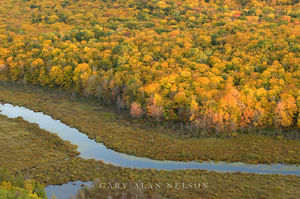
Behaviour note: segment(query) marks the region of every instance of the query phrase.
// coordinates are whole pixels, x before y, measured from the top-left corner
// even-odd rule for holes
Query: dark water
[[[165,161],[153,160],[148,158],[138,157],[117,152],[107,148],[102,143],[98,143],[91,139],[86,134],[79,132],[76,128],[72,128],[64,124],[58,120],[55,120],[51,117],[40,112],[35,112],[24,107],[15,106],[8,104],[0,104],[0,108],[1,114],[8,116],[10,118],[15,118],[20,117],[29,122],[38,124],[40,128],[56,134],[62,139],[66,141],[69,141],[73,144],[78,146],[78,150],[80,153],[80,157],[87,159],[94,159],[103,161],[105,163],[109,163],[118,166],[131,168],[150,169],[168,170],[191,169],[202,169],[223,172],[243,172],[263,174],[267,174],[300,175],[300,167],[295,165],[289,165],[277,164],[273,165],[263,164],[257,164],[255,165],[242,163],[210,162],[203,162],[203,163],[192,161],[188,162],[174,161]],[[52,194],[61,191],[61,193],[66,194],[67,192],[65,188],[72,191],[75,191],[75,185],[73,190],[69,187],[73,185],[69,183],[62,186],[50,186],[46,188],[47,193],[50,199]],[[69,197],[59,197],[60,199]]]

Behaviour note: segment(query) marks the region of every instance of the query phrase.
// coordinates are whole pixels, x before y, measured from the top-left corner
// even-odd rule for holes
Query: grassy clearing
[[[59,137],[48,132],[40,129],[35,125],[26,122],[20,119],[10,119],[0,115],[0,135],[1,139],[0,150],[0,166],[6,168],[13,174],[20,173],[24,176],[31,176],[37,181],[45,185],[54,184],[61,184],[66,182],[79,180],[86,181],[95,179],[95,187],[85,191],[86,198],[107,198],[108,195],[113,195],[116,199],[121,193],[135,194],[139,194],[139,198],[169,198],[176,199],[189,198],[193,199],[204,198],[291,198],[296,198],[300,193],[300,178],[295,176],[267,175],[248,174],[238,173],[225,173],[209,172],[201,170],[163,171],[147,170],[142,170],[121,168],[103,164],[99,161],[91,160],[84,160],[76,156],[75,147],[67,142],[62,141]],[[207,188],[193,189],[168,189],[164,186],[159,189],[149,189],[137,190],[129,188],[125,190],[116,190],[100,189],[98,183],[108,183],[111,182],[125,182],[129,184],[139,183],[143,182],[148,184],[160,183],[164,185],[167,183],[207,183]],[[12,189],[0,190],[4,194],[14,194],[16,189]],[[0,176],[0,182],[7,181],[7,177]],[[20,194],[24,194],[21,190]]]
[[[209,160],[234,162],[238,161],[248,163],[275,163],[300,164],[300,141],[259,135],[244,134],[233,137],[229,137],[217,138],[213,137],[199,138],[189,138],[186,136],[179,136],[180,132],[166,129],[164,133],[162,128],[152,128],[142,129],[139,124],[133,124],[124,119],[120,119],[118,114],[106,108],[91,100],[70,97],[57,90],[50,90],[46,91],[42,89],[37,88],[11,87],[8,88],[0,87],[0,101],[6,102],[27,107],[34,110],[43,112],[69,125],[77,128],[99,142],[103,142],[108,147],[120,152],[162,160],[181,160],[185,161],[192,160],[202,161]]]

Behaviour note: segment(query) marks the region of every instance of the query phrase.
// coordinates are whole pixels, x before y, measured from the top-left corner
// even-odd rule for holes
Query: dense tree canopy
[[[134,118],[149,117],[156,121],[163,120],[181,121],[192,125],[200,131],[211,132],[221,132],[269,127],[288,128],[300,127],[300,72],[299,68],[300,10],[299,2],[294,0],[267,1],[261,0],[208,0],[202,1],[186,0],[84,0],[8,0],[0,2],[0,80],[4,82],[11,80],[19,82],[72,90],[114,103],[121,109],[127,109]]]

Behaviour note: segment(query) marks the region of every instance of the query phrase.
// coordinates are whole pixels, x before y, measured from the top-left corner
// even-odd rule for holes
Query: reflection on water
[[[40,128],[56,134],[62,139],[66,141],[69,141],[73,144],[78,146],[78,150],[80,153],[80,157],[87,159],[91,158],[118,166],[131,168],[150,169],[179,170],[177,169],[202,169],[223,172],[242,172],[255,173],[292,175],[296,175],[300,176],[300,167],[295,165],[288,165],[278,164],[274,165],[260,164],[254,165],[242,163],[231,163],[221,162],[217,163],[211,162],[203,162],[203,163],[192,161],[188,162],[174,161],[165,161],[153,160],[146,158],[138,157],[117,152],[107,148],[102,143],[98,143],[91,139],[86,134],[79,132],[76,128],[72,128],[64,124],[58,120],[55,120],[51,117],[40,112],[35,112],[24,107],[15,106],[8,104],[0,104],[0,108],[1,114],[8,116],[10,118],[15,118],[20,117],[29,122],[38,124]],[[69,187],[69,184],[65,185]],[[63,193],[67,193],[64,190]],[[47,186],[47,191],[49,190]]]
[[[50,199],[54,193],[55,195],[58,199],[68,199],[72,196],[75,196],[78,191],[84,187],[90,187],[92,186],[92,182],[85,182],[77,181],[75,182],[69,182],[65,184],[61,185],[51,185],[47,186],[46,191],[47,197]]]

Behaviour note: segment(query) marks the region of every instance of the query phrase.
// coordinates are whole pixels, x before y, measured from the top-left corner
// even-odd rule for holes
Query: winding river
[[[0,114],[5,115],[10,118],[14,118],[21,117],[28,122],[38,124],[40,128],[56,134],[62,139],[78,146],[77,150],[80,152],[80,157],[87,159],[94,159],[103,161],[105,163],[123,167],[145,169],[171,170],[188,169],[202,169],[223,172],[242,172],[264,174],[300,175],[300,167],[295,165],[273,164],[275,165],[261,164],[253,164],[218,162],[219,163],[211,162],[203,162],[203,163],[192,161],[188,162],[174,161],[165,161],[153,160],[148,158],[138,157],[117,152],[110,149],[106,148],[104,144],[95,142],[95,140],[89,138],[86,134],[82,133],[75,128],[72,128],[53,118],[40,112],[35,112],[24,107],[16,106],[9,104],[0,104]],[[46,193],[50,199],[53,192],[60,199],[69,198],[70,194],[74,194],[79,189],[81,184],[89,185],[92,183],[85,183],[78,181],[76,182],[72,182],[59,186],[53,185],[46,187]]]

